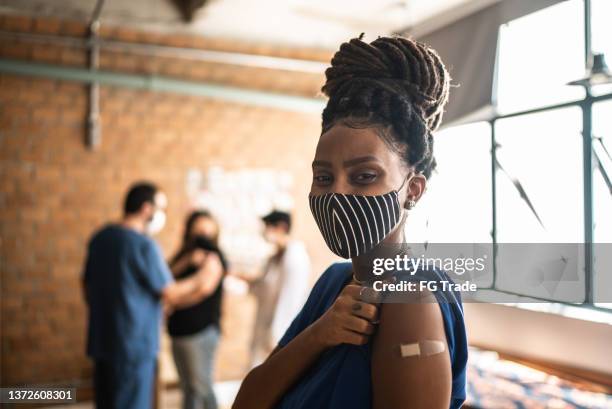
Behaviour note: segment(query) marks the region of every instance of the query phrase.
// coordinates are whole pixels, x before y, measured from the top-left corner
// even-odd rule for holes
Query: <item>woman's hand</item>
[[[218,254],[214,252],[205,252],[202,250],[197,250],[193,252],[202,252],[202,259],[199,263],[199,269],[197,274],[204,283],[204,286],[207,282],[211,282],[210,278],[211,276],[220,278],[223,272],[223,266],[220,258]],[[216,288],[218,280],[213,280]]]
[[[168,308],[179,309],[189,307],[201,301],[216,290],[223,275],[223,266],[220,258],[218,254],[213,252],[206,252],[205,259],[197,272],[189,277],[183,278],[168,286],[169,290],[163,295],[165,301],[169,304]]]
[[[177,259],[170,263],[170,267],[171,271],[175,277],[183,273],[188,267],[193,266],[199,268],[203,265],[205,260],[207,256],[207,252],[201,249],[197,248],[183,254]]]
[[[201,249],[197,248],[190,253],[189,258],[190,263],[195,266],[198,267],[202,266],[207,256],[207,252]]]
[[[311,326],[318,341],[326,347],[332,347],[343,343],[357,345],[362,345],[367,343],[374,332],[378,319],[379,301],[378,293],[367,287],[349,284],[344,288],[331,307],[316,321]]]

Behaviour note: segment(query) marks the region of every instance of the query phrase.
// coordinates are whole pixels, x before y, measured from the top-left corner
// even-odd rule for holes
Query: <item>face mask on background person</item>
[[[166,215],[164,211],[160,209],[154,211],[153,215],[149,221],[146,226],[146,230],[147,234],[151,235],[155,235],[161,231],[165,225],[166,219]]]
[[[214,241],[206,235],[202,234],[196,234],[191,237],[190,241],[193,248],[198,248],[203,250],[214,251],[218,251],[218,248]]]
[[[374,248],[390,234],[400,221],[402,208],[399,198],[399,191],[403,188],[406,178],[400,187],[385,194],[372,196],[343,194],[334,192],[318,195],[309,195],[309,202],[311,211],[327,245],[333,253],[344,258],[355,257],[366,253]]]

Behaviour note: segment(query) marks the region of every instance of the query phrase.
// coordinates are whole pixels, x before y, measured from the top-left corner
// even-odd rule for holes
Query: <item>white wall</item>
[[[469,344],[484,346],[502,352],[561,364],[574,367],[587,369],[612,375],[612,325],[574,319],[555,314],[533,311],[507,306],[491,304],[466,303],[464,306]]]

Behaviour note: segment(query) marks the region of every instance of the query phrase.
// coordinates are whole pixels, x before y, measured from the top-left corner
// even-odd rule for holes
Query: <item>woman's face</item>
[[[218,231],[217,225],[214,220],[207,217],[198,217],[192,226],[190,233],[191,237],[199,236],[203,236],[209,239],[213,239],[217,237]]]
[[[311,187],[311,195],[319,195],[330,193],[367,196],[382,195],[394,190],[398,190],[400,206],[404,206],[408,200],[418,201],[425,188],[426,180],[422,174],[415,173],[412,167],[407,166],[396,150],[392,149],[381,137],[376,129],[370,128],[353,128],[338,124],[331,128],[320,137],[313,163],[313,179]],[[406,212],[394,230],[382,241],[389,243],[395,243],[401,241]]]
[[[410,173],[408,168],[397,153],[391,149],[373,128],[366,128],[356,129],[339,124],[332,127],[320,137],[312,166],[313,174],[311,194],[318,195],[331,192],[358,195],[380,195],[399,188]],[[407,190],[405,185],[399,197]]]

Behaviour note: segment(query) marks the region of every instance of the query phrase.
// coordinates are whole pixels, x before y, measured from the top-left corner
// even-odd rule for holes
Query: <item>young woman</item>
[[[202,291],[198,303],[175,311],[168,318],[168,331],[172,339],[172,349],[183,395],[183,409],[203,408],[208,409],[217,409],[217,404],[213,389],[214,358],[220,335],[221,302],[222,298],[222,283],[227,267],[225,259],[218,246],[219,227],[216,221],[207,211],[195,211],[187,218],[182,246],[170,263],[171,269],[176,278],[183,278],[196,273],[204,264],[204,260],[211,255],[218,256],[223,268],[207,276],[207,284]]]
[[[314,158],[310,204],[313,215],[327,244],[333,252],[352,261],[332,265],[319,279],[304,306],[268,359],[247,375],[236,398],[234,409],[263,408],[309,408],[360,409],[421,408],[434,409],[459,408],[465,399],[465,369],[467,358],[467,343],[459,294],[420,293],[415,297],[430,301],[378,303],[366,286],[372,283],[371,254],[378,250],[398,249],[396,254],[400,256],[406,217],[425,190],[426,182],[435,167],[432,132],[439,126],[449,91],[449,76],[438,54],[424,44],[401,37],[382,37],[368,44],[360,37],[342,45],[331,61],[323,91],[329,98],[322,116],[322,131]],[[450,280],[444,272],[436,270],[417,274],[432,280]],[[387,274],[381,277],[389,281],[393,278]],[[404,279],[395,273],[396,280]]]

